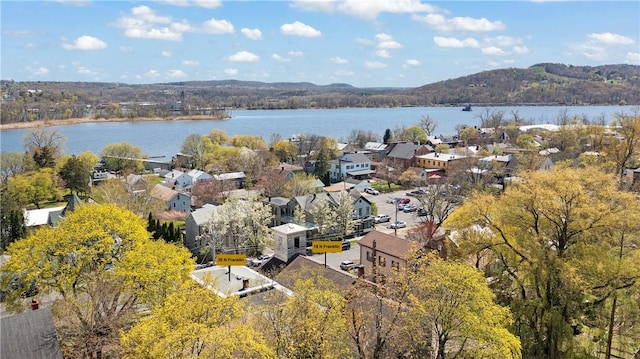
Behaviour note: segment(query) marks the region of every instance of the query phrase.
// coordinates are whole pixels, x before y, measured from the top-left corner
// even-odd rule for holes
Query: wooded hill
[[[176,102],[182,115],[193,114],[196,109],[211,108],[284,109],[307,108],[432,106],[489,105],[640,105],[640,66],[632,65],[577,66],[547,63],[535,65],[525,69],[515,68],[492,70],[426,85],[418,88],[357,88],[347,84],[318,85],[306,82],[294,83],[269,83],[231,80],[215,81],[194,81],[137,85],[120,83],[76,82],[17,82],[10,80],[1,80],[2,102],[1,123],[7,123],[38,119],[80,117],[86,117],[88,107],[101,110],[90,112],[90,116],[111,117],[175,116]]]

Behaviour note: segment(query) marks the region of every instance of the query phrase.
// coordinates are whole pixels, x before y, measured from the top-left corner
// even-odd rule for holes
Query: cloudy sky
[[[232,79],[271,82],[311,82],[317,84],[346,83],[361,87],[413,87],[492,69],[512,67],[524,68],[543,61],[577,65],[640,64],[640,1],[462,1],[426,2],[419,0],[379,0],[229,1],[205,0],[111,1],[102,0],[4,1],[0,3],[2,36],[0,78],[21,81],[89,81],[139,83]]]

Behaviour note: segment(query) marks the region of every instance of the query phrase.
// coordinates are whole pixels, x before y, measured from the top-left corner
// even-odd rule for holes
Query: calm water
[[[127,122],[109,123],[91,123],[51,127],[66,136],[67,140],[63,151],[67,154],[78,154],[84,151],[91,151],[97,154],[108,144],[120,142],[127,142],[139,147],[148,155],[170,157],[179,151],[183,141],[190,134],[207,134],[215,129],[224,131],[231,136],[240,134],[259,135],[268,143],[272,134],[280,134],[284,139],[300,133],[320,135],[345,140],[353,130],[371,131],[379,135],[381,139],[386,129],[393,129],[400,126],[412,126],[418,124],[422,116],[429,115],[437,122],[436,134],[450,135],[455,133],[455,126],[461,124],[475,126],[480,126],[479,115],[485,112],[487,108],[475,108],[470,112],[464,112],[456,107],[410,107],[404,108],[290,110],[263,110],[259,111],[235,110],[230,113],[233,118],[223,121],[168,121],[131,123]],[[517,112],[520,118],[536,123],[554,123],[561,112],[565,110],[569,116],[580,116],[593,119],[603,116],[607,122],[611,121],[617,113],[629,113],[638,107],[631,106],[529,107],[495,107],[488,110],[504,111],[506,120],[512,118],[512,112]],[[29,130],[0,130],[0,147],[2,151],[20,152],[24,151],[22,139]]]

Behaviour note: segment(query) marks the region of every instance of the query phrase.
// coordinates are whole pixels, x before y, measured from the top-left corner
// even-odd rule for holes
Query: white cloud
[[[169,51],[162,51],[161,54],[162,57],[168,58],[172,57],[172,53]]]
[[[424,16],[414,15],[411,17],[415,20],[425,24],[430,27],[436,30],[445,32],[456,31],[483,32],[502,30],[506,28],[505,24],[500,21],[491,21],[484,18],[477,19],[469,17],[456,17],[448,19],[440,14],[429,14]]]
[[[241,51],[229,56],[227,59],[232,62],[255,62],[259,61],[259,56],[247,51]]]
[[[78,38],[71,43],[63,43],[62,47],[68,50],[97,50],[106,48],[107,46],[106,42],[94,37],[84,35]]]
[[[335,0],[295,0],[291,2],[290,7],[305,11],[333,12],[336,10],[335,4]]]
[[[383,58],[391,58],[391,54],[386,50],[378,50],[375,52],[376,56]]]
[[[173,69],[168,71],[167,76],[171,78],[180,78],[187,77],[187,75],[184,71],[175,69]]]
[[[627,63],[635,64],[636,65],[640,65],[640,53],[627,52],[625,59]]]
[[[356,38],[355,41],[363,45],[373,45],[374,42],[370,40],[362,38]]]
[[[183,60],[181,63],[186,66],[195,66],[199,65],[199,63],[198,61],[188,60]]]
[[[290,61],[290,59],[282,57],[281,55],[277,54],[273,53],[275,54],[272,54],[272,58],[277,61],[282,62],[286,62]]]
[[[491,47],[486,47],[481,49],[481,53],[485,55],[488,55],[503,56],[508,54],[503,50],[499,48],[494,46],[489,46]]]
[[[350,76],[354,75],[354,73],[353,71],[345,70],[339,70],[335,72],[335,76]]]
[[[513,47],[513,52],[516,54],[520,55],[529,53],[529,49],[525,46],[517,46]]]
[[[383,13],[391,13],[396,14],[422,12],[433,12],[438,10],[436,7],[423,3],[419,0],[344,0],[343,2],[337,3],[336,10],[352,16],[369,20],[373,20],[377,18],[378,14]]]
[[[304,56],[304,52],[300,51],[289,51],[287,54],[291,56],[297,57],[301,57]]]
[[[607,32],[605,33],[595,33],[587,35],[588,38],[596,42],[605,44],[610,45],[632,45],[636,43],[633,39],[617,34]]]
[[[366,60],[365,65],[368,69],[379,69],[386,68],[387,66],[387,64],[381,62],[375,61],[367,61]]]
[[[66,5],[79,6],[79,7],[83,6],[87,6],[91,4],[92,2],[92,0],[56,0],[58,3]]]
[[[179,6],[196,6],[204,8],[211,9],[216,8],[222,6],[222,1],[218,0],[155,0],[158,2],[170,5]]]
[[[81,66],[81,67],[78,68],[77,72],[78,74],[89,75],[93,74],[93,73],[89,68]]]
[[[419,66],[420,64],[420,62],[418,60],[414,59],[407,59],[405,62],[405,67],[414,66]]]
[[[155,78],[159,77],[160,73],[157,70],[151,69],[145,73],[145,76],[151,78]]]
[[[317,30],[310,26],[298,21],[294,21],[296,22],[288,24],[283,24],[280,28],[282,34],[287,35],[293,36],[308,37],[317,37],[321,36],[321,32]]]
[[[206,33],[215,34],[221,34],[234,33],[234,27],[229,21],[225,20],[218,20],[212,17],[211,19],[203,23],[202,31]]]
[[[241,28],[241,33],[246,37],[253,40],[262,40],[262,34],[260,30],[258,29]]]
[[[27,69],[32,75],[37,76],[45,75],[49,73],[50,72],[48,68],[44,67],[39,67],[35,69],[28,67]]]
[[[119,18],[113,26],[124,29],[125,36],[133,38],[146,38],[173,41],[178,41],[182,40],[182,33],[185,25],[175,24],[175,27],[167,26],[172,22],[170,17],[156,15],[155,11],[145,5],[131,8],[131,16],[124,16]],[[163,27],[157,27],[157,24],[163,24]]]
[[[232,68],[228,68],[224,70],[225,75],[234,76],[238,75],[239,71],[238,69]]]
[[[336,64],[348,64],[349,62],[349,61],[343,58],[339,57],[333,57],[329,59],[331,60],[330,61]]]
[[[460,40],[456,38],[452,37],[447,37],[435,36],[433,39],[435,44],[440,47],[451,48],[468,48],[466,47],[476,48],[480,46],[478,41],[472,38],[467,38]]]

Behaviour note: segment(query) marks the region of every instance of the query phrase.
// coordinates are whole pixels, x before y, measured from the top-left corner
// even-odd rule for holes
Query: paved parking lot
[[[411,190],[402,190],[389,193],[382,193],[378,195],[363,194],[367,199],[373,203],[375,203],[378,209],[378,214],[388,214],[391,218],[390,222],[382,223],[376,225],[376,230],[389,234],[393,234],[395,230],[387,228],[387,227],[396,220],[407,222],[407,228],[398,229],[397,234],[399,236],[404,236],[408,228],[415,226],[415,224],[419,222],[419,218],[415,212],[406,213],[400,210],[396,210],[396,206],[390,203],[386,203],[387,199],[396,197],[405,198],[405,197],[410,199],[410,203],[419,206],[420,202],[414,197],[410,197],[405,194]]]

